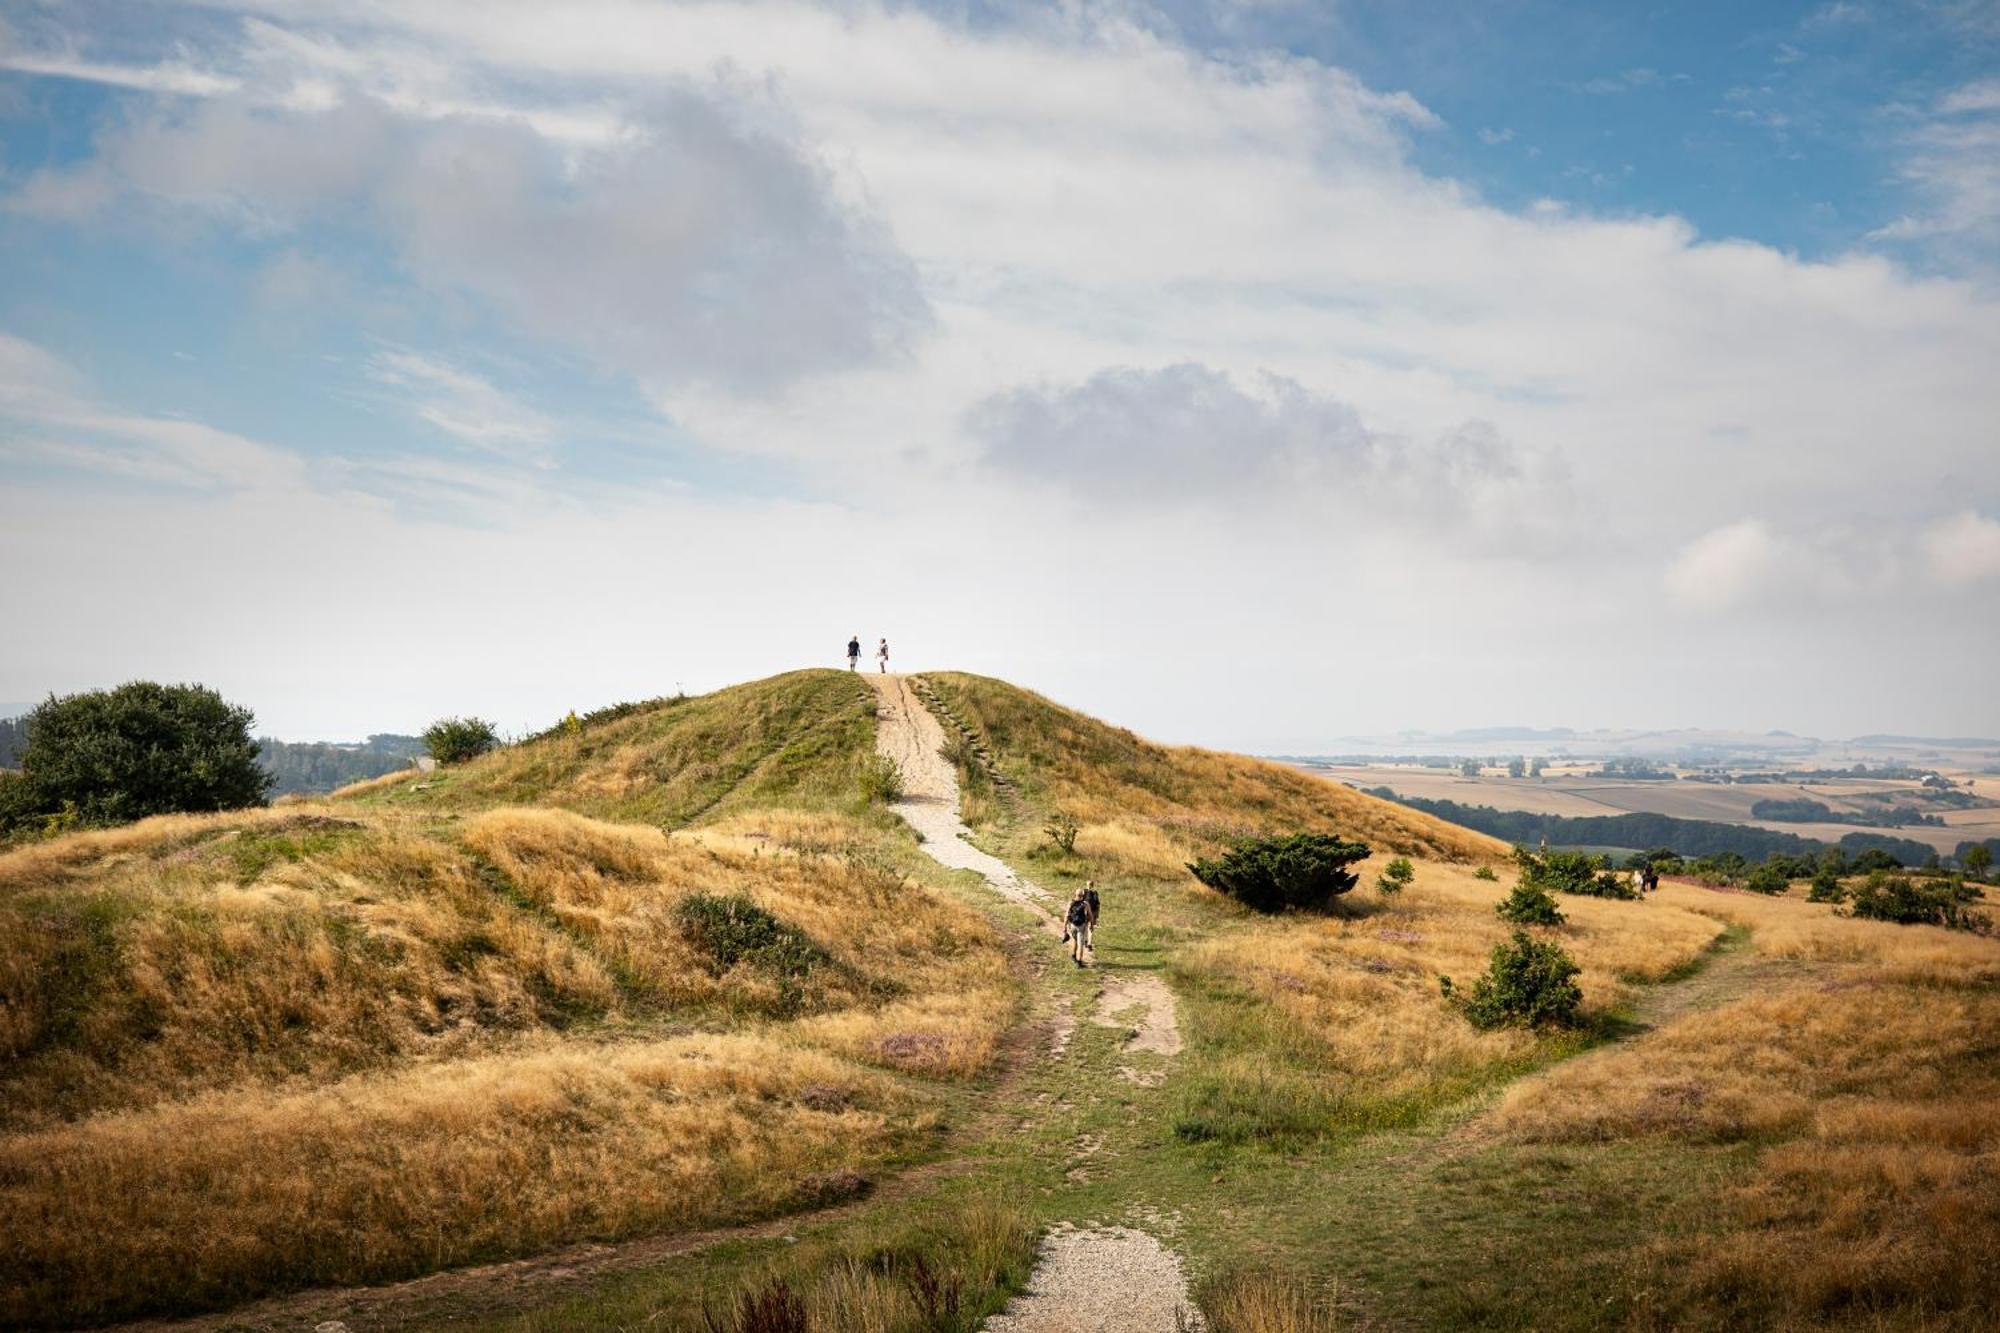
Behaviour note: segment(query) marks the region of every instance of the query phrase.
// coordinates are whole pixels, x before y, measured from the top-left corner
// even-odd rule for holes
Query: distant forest
[[[1441,799],[1399,796],[1386,786],[1368,789],[1369,793],[1434,815],[1445,820],[1520,845],[1534,847],[1544,841],[1555,847],[1612,847],[1638,850],[1668,847],[1685,857],[1717,856],[1732,853],[1757,862],[1775,853],[1794,856],[1811,854],[1830,844],[1793,834],[1715,821],[1687,819],[1651,813],[1572,817],[1502,810]],[[1877,847],[1910,867],[1923,864],[1936,850],[1925,842],[1879,834],[1857,832],[1844,835],[1837,844],[1852,855]],[[1959,849],[1960,856],[1974,844],[1966,842]]]
[[[424,743],[420,737],[392,734],[376,734],[361,743],[285,742],[270,738],[260,739],[260,761],[276,778],[273,794],[329,792],[340,786],[402,769],[424,752]],[[0,768],[17,768],[26,744],[25,718],[0,719]]]

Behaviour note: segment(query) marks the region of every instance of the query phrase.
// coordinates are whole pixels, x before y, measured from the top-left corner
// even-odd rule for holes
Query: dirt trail
[[[1161,1333],[1205,1327],[1192,1303],[1179,1256],[1150,1234],[1120,1226],[1078,1229],[1063,1224],[1045,1239],[1026,1293],[985,1324],[988,1333]],[[948,868],[975,870],[998,894],[1035,912],[1046,932],[1060,934],[1051,894],[1019,876],[1003,862],[971,845],[959,813],[959,792],[955,767],[943,757],[944,733],[903,677],[877,674],[868,678],[878,695],[878,751],[899,765],[905,796],[893,807],[922,835],[924,851]],[[1126,1030],[1125,1051],[1172,1059],[1183,1047],[1172,992],[1157,974],[1107,971],[1091,1019],[1095,1025]],[[1066,1002],[1060,1006],[1049,1058],[1060,1059],[1075,1024]],[[1160,1068],[1121,1066],[1121,1077],[1145,1087],[1157,1086],[1165,1076]],[[1102,1146],[1094,1140],[1079,1147],[1080,1156],[1094,1156]],[[1070,1178],[1086,1178],[1080,1168]]]
[[[998,894],[1039,914],[1046,929],[1059,933],[1060,926],[1051,909],[1053,899],[1046,891],[1017,875],[1006,863],[972,845],[959,815],[959,792],[955,768],[943,755],[943,729],[918,699],[903,676],[877,674],[866,677],[878,693],[878,752],[894,761],[901,771],[904,795],[893,807],[921,835],[925,852],[945,867],[977,871]]]

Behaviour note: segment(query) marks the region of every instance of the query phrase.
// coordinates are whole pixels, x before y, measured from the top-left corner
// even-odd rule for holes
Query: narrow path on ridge
[[[1180,1257],[1147,1232],[1120,1226],[1078,1228],[1064,1223],[1046,1237],[1026,1292],[986,1324],[987,1333],[1166,1333],[1205,1327],[1192,1302]],[[971,842],[959,814],[960,793],[954,764],[943,755],[944,731],[902,676],[877,673],[867,677],[878,698],[878,752],[898,764],[904,795],[893,807],[921,835],[923,850],[946,868],[975,870],[997,894],[1034,912],[1040,928],[1053,936],[1062,933],[1053,896]],[[1172,1058],[1182,1049],[1177,1012],[1171,990],[1155,974],[1113,974],[1102,981],[1093,1023],[1126,1030],[1125,1050]],[[1156,1086],[1163,1075],[1125,1066],[1119,1074],[1144,1087]],[[1060,1029],[1049,1058],[1059,1058],[1068,1036]]]

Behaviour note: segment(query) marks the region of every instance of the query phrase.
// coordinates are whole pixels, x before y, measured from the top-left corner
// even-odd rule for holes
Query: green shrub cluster
[[[1919,880],[1878,870],[1872,872],[1849,892],[1848,916],[1904,924],[1926,924],[1984,932],[1990,925],[1985,914],[1969,910],[1969,905],[1983,900],[1982,891],[1954,876]]]
[[[1259,911],[1273,913],[1288,910],[1327,910],[1335,898],[1355,887],[1359,876],[1346,868],[1371,854],[1368,845],[1325,834],[1299,833],[1241,840],[1219,857],[1197,860],[1186,867],[1201,882]]]
[[[1559,926],[1566,920],[1555,900],[1546,890],[1523,879],[1514,888],[1508,898],[1496,905],[1496,912],[1502,919],[1518,925]]]
[[[1767,861],[1752,869],[1741,881],[1741,886],[1747,890],[1773,896],[1785,894],[1791,882],[1787,867]]]
[[[1836,870],[1831,865],[1821,865],[1812,875],[1807,896],[1808,902],[1825,903],[1840,903],[1846,896],[1846,891]]]
[[[711,971],[717,976],[744,962],[784,978],[797,979],[830,962],[829,957],[808,935],[759,906],[746,896],[695,893],[682,900],[676,908],[676,920],[683,936],[708,960]]]
[[[214,691],[200,685],[133,682],[111,689],[48,699],[25,718],[27,739],[19,773],[0,785],[0,833],[26,828],[122,823],[164,813],[214,811],[264,805],[274,779],[260,764],[251,711],[229,704]]]
[[[435,722],[425,730],[422,737],[429,753],[441,766],[466,762],[487,753],[499,746],[499,738],[493,725],[476,717],[448,717]]]
[[[1636,899],[1638,894],[1625,877],[1610,869],[1606,859],[1575,851],[1548,851],[1538,855],[1516,846],[1514,854],[1520,869],[1522,883],[1550,891],[1618,899]]]
[[[1476,979],[1469,993],[1457,992],[1448,976],[1439,978],[1443,994],[1474,1026],[1484,1029],[1506,1026],[1573,1026],[1582,997],[1575,978],[1581,970],[1557,942],[1537,940],[1518,928],[1509,941],[1494,946],[1487,972]]]

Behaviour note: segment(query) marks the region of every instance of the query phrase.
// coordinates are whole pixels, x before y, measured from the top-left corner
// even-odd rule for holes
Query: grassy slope
[[[506,749],[420,781],[360,785],[348,799],[389,807],[461,812],[503,805],[556,806],[599,818],[675,828],[742,810],[768,808],[841,812],[892,827],[894,818],[871,811],[861,796],[860,775],[874,753],[873,693],[850,672],[808,669],[691,697],[670,699],[570,736],[558,736]]]
[[[425,783],[371,784],[334,803],[171,819],[67,837],[0,856],[0,1230],[20,1240],[0,1256],[0,1321],[220,1304],[291,1284],[378,1279],[575,1240],[704,1225],[819,1203],[886,1163],[929,1152],[945,1089],[986,1066],[1016,1004],[1001,940],[979,916],[927,887],[941,882],[897,821],[866,800],[860,780],[874,749],[866,688],[836,673],[811,671],[666,704],[570,735],[499,753]],[[828,958],[796,979],[757,958],[719,966],[679,926],[675,905],[693,894],[742,894],[811,938]]]

